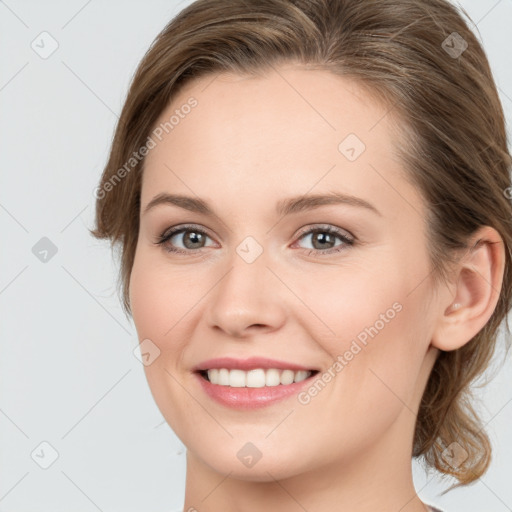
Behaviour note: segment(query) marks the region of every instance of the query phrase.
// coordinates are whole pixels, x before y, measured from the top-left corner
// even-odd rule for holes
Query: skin
[[[426,209],[420,193],[405,179],[404,170],[393,149],[398,136],[387,108],[373,99],[354,82],[325,72],[288,64],[256,78],[225,74],[203,77],[187,84],[162,114],[157,124],[166,120],[192,96],[199,102],[146,157],[142,184],[140,230],[129,290],[133,316],[140,341],[148,338],[160,349],[160,356],[144,369],[152,394],[167,422],[187,447],[186,510],[210,512],[324,510],[425,512],[426,508],[414,490],[411,468],[411,451],[416,415],[423,391],[439,350],[453,350],[468,342],[486,323],[495,307],[503,273],[503,243],[485,243],[461,258],[452,282],[434,287],[428,258],[425,221]],[[326,371],[364,329],[376,323],[397,302],[402,308],[306,406],[294,396],[259,410],[235,410],[216,403],[203,392],[191,370],[200,362],[214,357],[229,356],[242,359],[257,356],[279,359]],[[287,197],[335,192],[350,194],[369,202],[380,212],[347,204],[330,204],[280,217],[274,205]],[[181,233],[172,238],[174,245],[188,254],[173,254],[154,242],[168,228],[190,222],[208,231],[202,247],[191,245]],[[198,197],[210,203],[216,215],[211,217],[166,203],[143,212],[151,200],[162,192]],[[300,235],[301,228],[316,228],[318,224],[334,226],[357,239],[338,253],[320,254],[343,243],[335,234],[330,246],[315,244],[311,234]],[[357,159],[350,162],[338,149],[338,144],[351,132],[367,146]],[[250,235],[264,251],[250,264],[235,249]],[[262,453],[261,459],[249,469],[235,455],[249,441]],[[485,226],[476,236],[486,242],[502,241],[494,229]],[[462,305],[454,312],[449,306],[455,301]]]

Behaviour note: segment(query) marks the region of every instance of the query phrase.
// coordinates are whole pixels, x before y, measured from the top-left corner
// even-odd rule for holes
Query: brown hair
[[[423,455],[427,464],[457,478],[460,486],[479,478],[490,465],[491,445],[470,402],[470,384],[485,372],[495,348],[498,330],[510,307],[512,288],[512,209],[507,194],[510,190],[510,159],[502,107],[484,50],[456,8],[445,0],[230,0],[198,0],[184,9],[164,27],[143,58],[135,74],[124,105],[97,193],[95,237],[110,239],[112,247],[121,244],[121,277],[124,311],[131,316],[128,289],[138,236],[141,181],[144,159],[137,159],[128,170],[125,163],[144,146],[158,117],[185,83],[199,76],[223,72],[254,74],[282,62],[309,65],[354,79],[381,100],[398,117],[404,130],[399,152],[409,177],[422,193],[428,208],[429,247],[434,279],[446,278],[451,255],[467,248],[468,237],[483,225],[493,226],[504,240],[506,259],[503,283],[496,309],[485,327],[468,343],[456,351],[440,352],[426,387],[416,421],[413,456]],[[454,466],[442,452],[455,441],[469,454],[465,462]]]

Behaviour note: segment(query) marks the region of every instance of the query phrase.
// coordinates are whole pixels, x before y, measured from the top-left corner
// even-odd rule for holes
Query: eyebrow
[[[313,209],[324,205],[343,204],[366,209],[382,217],[381,212],[373,205],[365,200],[354,196],[335,192],[327,194],[307,195],[288,198],[280,201],[276,205],[276,213],[281,216],[285,216],[296,213]],[[143,215],[158,205],[167,204],[174,205],[187,210],[209,216],[216,216],[211,206],[204,200],[197,198],[176,194],[160,193],[153,198],[144,209]]]

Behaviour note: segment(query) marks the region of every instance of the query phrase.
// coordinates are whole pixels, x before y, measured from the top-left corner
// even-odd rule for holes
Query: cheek
[[[317,334],[322,333],[322,343],[329,353],[334,357],[349,349],[351,342],[355,340],[362,346],[369,344],[370,340],[384,332],[389,331],[391,325],[399,323],[407,292],[407,284],[402,276],[395,276],[391,269],[383,271],[382,261],[378,268],[381,272],[377,274],[369,269],[376,268],[375,262],[368,262],[367,266],[362,264],[341,266],[324,273],[318,272],[311,276],[295,277],[293,282],[294,290],[307,304],[309,310],[297,317],[309,331],[316,330]]]
[[[331,439],[336,436],[336,449],[329,442],[324,455],[330,457],[332,452],[349,454],[373,442],[381,436],[402,416],[408,421],[414,419],[414,405],[417,394],[417,382],[424,356],[424,344],[417,333],[420,309],[415,298],[408,294],[408,287],[401,288],[395,284],[392,288],[374,286],[372,294],[351,298],[350,306],[346,308],[340,303],[339,307],[329,306],[329,315],[324,316],[337,333],[337,338],[323,338],[323,348],[330,354],[333,364],[317,377],[326,384],[314,383],[301,396],[299,411],[305,415],[295,417],[305,423],[313,419],[318,438]]]
[[[193,271],[191,265],[171,266],[162,256],[147,250],[143,247],[136,255],[130,278],[130,297],[132,313],[138,336],[139,342],[148,339],[158,347],[159,355],[154,364],[144,366],[150,384],[155,383],[159,380],[168,384],[173,382],[172,378],[165,372],[164,368],[173,374],[182,370],[181,366],[183,357],[186,352],[195,327],[200,319],[200,309],[206,293],[212,284],[208,279],[207,273],[199,274]]]
[[[168,268],[143,250],[136,254],[130,278],[130,299],[133,318],[140,339],[149,338],[158,345],[165,339],[171,335],[173,327],[185,313],[184,306],[189,303],[191,287],[186,285],[185,279],[180,279],[179,274],[169,272]]]
[[[129,291],[132,314],[139,341],[149,339],[159,350],[158,355],[151,364],[144,365],[144,371],[152,395],[161,412],[173,429],[179,427],[174,423],[179,416],[178,412],[186,407],[182,400],[181,389],[176,380],[177,371],[187,339],[191,336],[183,329],[187,329],[186,312],[190,309],[189,300],[186,296],[191,287],[183,287],[182,280],[174,276],[157,261],[141,250],[136,256],[131,274]]]
[[[349,272],[339,268],[334,275],[322,277],[317,274],[314,287],[307,281],[300,293],[308,299],[308,305],[317,318],[309,313],[300,319],[303,326],[331,357],[331,375],[325,375],[328,387],[351,409],[359,415],[371,414],[382,403],[395,404],[399,407],[413,400],[415,383],[428,347],[429,335],[428,316],[424,308],[426,287],[414,287],[418,280],[401,265],[388,264],[385,272],[381,261],[379,275],[374,275],[365,268],[352,267]]]

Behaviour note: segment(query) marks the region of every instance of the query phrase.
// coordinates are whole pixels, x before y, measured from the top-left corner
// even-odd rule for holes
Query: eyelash
[[[303,231],[299,234],[299,240],[308,235],[319,233],[326,233],[337,236],[344,243],[326,250],[310,249],[306,249],[308,256],[313,254],[322,255],[328,255],[340,252],[355,244],[355,239],[347,236],[339,229],[329,225],[320,225],[313,228]],[[181,225],[165,231],[159,235],[155,244],[163,247],[165,251],[175,254],[191,254],[204,248],[186,250],[178,248],[172,248],[166,244],[173,236],[179,233],[185,233],[189,231],[195,232],[210,238],[207,232],[195,225]]]

